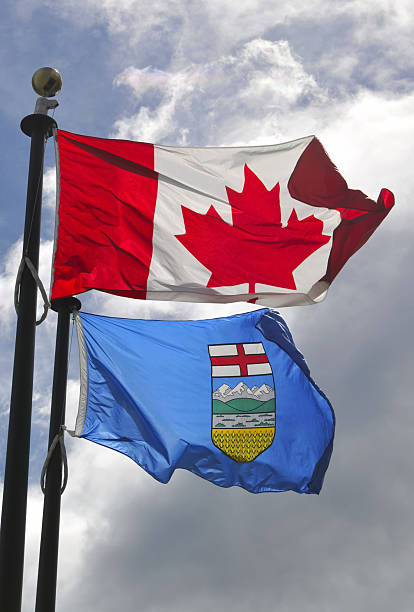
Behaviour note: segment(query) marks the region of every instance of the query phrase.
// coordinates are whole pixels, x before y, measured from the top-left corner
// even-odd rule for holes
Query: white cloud
[[[54,211],[56,207],[56,167],[50,167],[46,169],[43,178],[43,200],[42,202],[43,206],[51,209]]]
[[[116,85],[126,85],[130,87],[138,99],[150,90],[161,92],[163,96],[163,101],[155,111],[151,111],[148,107],[142,106],[134,119],[120,119],[115,124],[115,136],[121,138],[127,138],[144,141],[160,140],[171,132],[175,123],[175,111],[185,97],[190,96],[196,87],[199,76],[193,73],[191,69],[171,75],[160,71],[152,72],[149,67],[142,70],[130,67],[118,76],[115,81]],[[182,138],[178,140],[182,143]]]
[[[1,297],[0,304],[0,324],[2,328],[10,323],[14,312],[14,293],[17,274],[22,255],[22,240],[19,240],[9,248],[2,266],[2,270],[0,276],[0,293]]]
[[[194,144],[246,144],[275,142],[282,131],[282,116],[296,108],[309,107],[311,101],[317,106],[323,103],[327,97],[311,75],[307,74],[299,61],[292,54],[287,41],[272,42],[260,39],[255,39],[245,44],[236,55],[227,55],[214,62],[190,66],[178,72],[169,73],[153,72],[148,68],[142,70],[130,67],[118,76],[115,83],[129,87],[139,99],[150,89],[161,96],[159,104],[153,109],[143,106],[136,115],[118,120],[115,124],[114,136],[142,140],[183,143],[183,127],[185,127],[185,139]]]
[[[320,136],[329,153],[352,188],[360,188],[375,200],[378,196],[380,188],[386,187],[395,193],[397,205],[385,223],[405,224],[407,215],[412,216],[411,196],[414,185],[412,174],[407,172],[407,161],[411,158],[412,144],[414,137],[414,120],[412,112],[414,101],[414,94],[401,95],[394,98],[362,90],[355,98],[336,107],[330,116],[330,120],[320,132]]]
[[[309,2],[302,0],[292,0],[288,3],[277,0],[271,3],[264,0],[212,0],[203,4],[197,1],[169,0],[67,0],[56,3],[49,0],[17,0],[16,9],[21,18],[30,19],[34,10],[40,6],[56,11],[60,16],[74,23],[78,29],[92,27],[96,24],[103,25],[119,46],[126,48],[143,44],[147,46],[149,34],[152,46],[174,40],[173,60],[184,59],[187,63],[192,54],[200,57],[200,50],[204,50],[204,56],[212,48],[226,54],[242,42],[261,36],[269,29],[278,25],[288,26],[299,21],[314,22],[319,25],[334,19],[352,19],[354,23],[354,42],[360,45],[375,41],[389,50],[398,50],[398,56],[403,63],[411,57],[413,16],[410,0],[399,0],[395,3],[388,0],[331,0],[328,7],[326,0],[316,0]]]

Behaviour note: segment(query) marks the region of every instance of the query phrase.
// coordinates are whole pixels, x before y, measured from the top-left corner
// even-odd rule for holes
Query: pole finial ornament
[[[62,77],[57,69],[49,67],[44,67],[39,69],[33,74],[32,81],[32,87],[37,94],[43,97],[49,98],[54,96],[62,89]]]

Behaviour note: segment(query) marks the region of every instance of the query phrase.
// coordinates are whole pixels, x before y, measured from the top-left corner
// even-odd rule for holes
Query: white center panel
[[[311,136],[290,142],[272,146],[237,148],[188,148],[155,146],[154,168],[159,174],[157,201],[154,220],[153,253],[147,288],[148,292],[182,291],[181,295],[176,295],[175,299],[196,299],[196,294],[200,293],[200,301],[206,301],[205,293],[209,294],[212,301],[222,296],[247,294],[248,285],[215,288],[211,289],[206,287],[211,274],[175,237],[185,233],[182,205],[204,216],[212,205],[226,223],[232,224],[232,209],[227,197],[226,186],[240,193],[244,185],[244,167],[246,163],[270,191],[279,181],[280,187],[281,219],[282,225],[286,225],[294,208],[299,220],[313,214],[324,223],[323,230],[324,235],[331,235],[340,221],[339,212],[321,208],[315,208],[291,198],[287,188],[288,182],[299,158],[313,138]],[[294,277],[297,288],[296,292],[307,293],[315,282],[325,274],[332,241],[329,241],[295,269]],[[256,292],[290,294],[293,290],[257,285]]]

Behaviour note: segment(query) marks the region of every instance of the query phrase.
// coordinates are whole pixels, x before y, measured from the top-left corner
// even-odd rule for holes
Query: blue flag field
[[[291,490],[300,493],[319,493],[332,451],[335,418],[328,400],[312,379],[304,358],[296,348],[287,325],[277,312],[270,309],[260,310],[221,318],[192,321],[153,321],[115,318],[82,313],[76,315],[81,369],[81,394],[75,430],[72,434],[111,448],[128,456],[160,482],[167,483],[176,468],[185,469],[222,487],[239,486],[253,493]]]

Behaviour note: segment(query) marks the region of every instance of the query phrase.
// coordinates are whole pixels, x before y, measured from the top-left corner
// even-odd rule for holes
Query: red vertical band
[[[158,176],[154,169],[154,145],[118,140],[101,139],[73,134],[59,130],[57,135],[60,171],[60,201],[58,213],[58,228],[55,249],[53,299],[80,293],[92,288],[132,297],[145,299],[147,283],[152,254],[153,223],[157,196]]]
[[[394,196],[388,189],[382,189],[377,202],[369,198],[360,190],[349,189],[347,183],[329,157],[319,140],[314,138],[305,150],[299,159],[288,183],[289,192],[293,198],[316,207],[322,207],[338,210],[341,216],[341,221],[339,225],[334,231],[331,251],[328,263],[326,275],[321,280],[331,283],[347,261],[357,250],[361,248],[390,211],[394,204]]]

